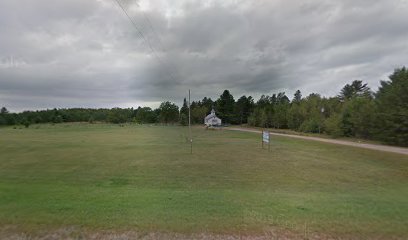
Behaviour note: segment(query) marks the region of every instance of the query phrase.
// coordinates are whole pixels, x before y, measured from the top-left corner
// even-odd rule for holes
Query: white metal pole
[[[190,94],[190,88],[189,91],[189,139],[190,143],[191,147],[190,145],[190,151],[192,155],[192,142],[191,127],[191,109]]]

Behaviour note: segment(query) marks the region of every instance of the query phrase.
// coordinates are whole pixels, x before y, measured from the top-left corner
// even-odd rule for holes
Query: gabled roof
[[[212,118],[215,118],[220,119],[215,115],[210,114],[205,117],[205,121],[206,121]]]
[[[207,119],[215,118],[219,119],[215,114],[215,113],[214,109],[212,109],[210,114],[205,117],[205,121],[209,120]]]

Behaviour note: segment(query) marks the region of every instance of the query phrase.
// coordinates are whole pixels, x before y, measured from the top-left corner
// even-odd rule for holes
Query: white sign
[[[269,143],[269,138],[270,136],[268,131],[262,131],[263,138],[263,142]]]

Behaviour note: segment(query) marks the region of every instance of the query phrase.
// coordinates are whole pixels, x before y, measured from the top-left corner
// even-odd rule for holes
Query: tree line
[[[250,96],[242,96],[236,100],[227,89],[215,100],[205,97],[201,100],[191,102],[191,123],[196,124],[203,124],[204,117],[214,108],[224,124],[246,124],[257,127],[285,129],[311,133],[324,133],[336,137],[354,137],[377,140],[392,144],[408,147],[408,69],[404,67],[394,70],[387,81],[381,81],[379,89],[374,93],[362,80],[355,80],[343,87],[336,96],[326,98],[314,93],[303,98],[301,91],[297,90],[291,101],[284,92],[270,95],[263,95],[256,101]],[[94,109],[75,108],[69,109],[56,109],[37,111],[26,111],[19,113],[10,113],[3,107],[0,112],[0,125],[8,125],[21,124],[27,127],[32,123],[93,122],[125,123],[126,122],[175,124],[188,125],[188,104],[185,98],[180,109],[176,104],[168,101],[164,102],[156,109],[145,107],[132,108]]]
[[[123,109],[119,108],[106,109],[102,108],[98,109],[86,108],[52,109],[33,111],[26,111],[19,113],[10,113],[4,106],[0,111],[0,125],[24,125],[28,128],[31,124],[44,123],[80,122],[87,122],[92,123],[96,122],[123,123],[130,122],[141,123],[175,123],[179,121],[179,107],[173,103],[167,101],[162,103],[159,108],[153,109],[149,107],[127,108]]]

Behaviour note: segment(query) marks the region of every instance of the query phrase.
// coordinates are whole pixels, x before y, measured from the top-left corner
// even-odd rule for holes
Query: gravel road
[[[362,143],[348,141],[342,140],[328,139],[316,137],[304,136],[287,134],[277,133],[270,132],[270,135],[281,136],[295,138],[300,139],[317,141],[335,144],[345,145],[350,146],[363,148],[381,151],[383,151],[401,154],[408,155],[408,148],[398,147],[374,144]],[[261,133],[261,130],[242,128],[233,128],[235,127],[230,128],[224,128],[224,129],[236,131],[250,132],[255,133]]]

